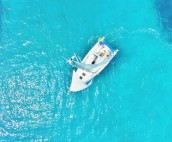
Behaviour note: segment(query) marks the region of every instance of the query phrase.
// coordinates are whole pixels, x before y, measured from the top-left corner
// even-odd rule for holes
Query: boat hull
[[[73,70],[72,80],[69,91],[75,92],[80,91],[90,86],[92,83],[93,78],[99,74],[110,62],[118,52],[120,50],[114,50],[104,43],[105,42],[100,43],[100,41],[96,43],[87,54],[82,61],[81,60],[80,66],[84,65],[81,69],[81,67],[76,68],[76,70]]]

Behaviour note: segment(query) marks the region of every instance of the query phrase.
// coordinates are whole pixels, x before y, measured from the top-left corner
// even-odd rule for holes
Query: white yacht
[[[120,50],[114,50],[110,47],[104,42],[104,36],[103,38],[99,38],[98,41],[91,49],[87,54],[81,62],[78,57],[74,54],[68,61],[68,64],[72,65],[74,67],[73,70],[72,80],[69,91],[74,92],[82,90],[88,87],[92,84],[93,80],[93,78],[99,74],[109,63],[118,52]]]

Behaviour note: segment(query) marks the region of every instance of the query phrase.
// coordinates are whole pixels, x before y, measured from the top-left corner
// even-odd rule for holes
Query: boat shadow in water
[[[160,21],[162,25],[163,30],[167,33],[167,39],[171,44],[172,42],[172,0],[165,0],[167,1],[161,0],[156,0],[155,2],[155,6],[157,10],[160,20]]]

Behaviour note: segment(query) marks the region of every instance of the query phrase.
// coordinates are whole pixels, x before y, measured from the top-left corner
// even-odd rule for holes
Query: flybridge
[[[82,61],[79,61],[79,60],[76,55],[72,56],[68,61],[68,64],[76,68],[74,69],[73,70],[72,81],[69,90],[73,92],[79,91],[84,89],[90,86],[92,83],[93,78],[101,72],[109,63],[118,52],[120,50],[113,50],[112,48],[105,44],[104,40],[104,36],[103,38],[99,38],[98,41],[91,49],[87,54]]]

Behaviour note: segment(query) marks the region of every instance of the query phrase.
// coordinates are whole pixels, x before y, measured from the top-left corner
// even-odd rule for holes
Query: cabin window
[[[81,76],[78,78],[82,79],[84,77]]]
[[[83,71],[82,75],[85,76],[86,75]]]

